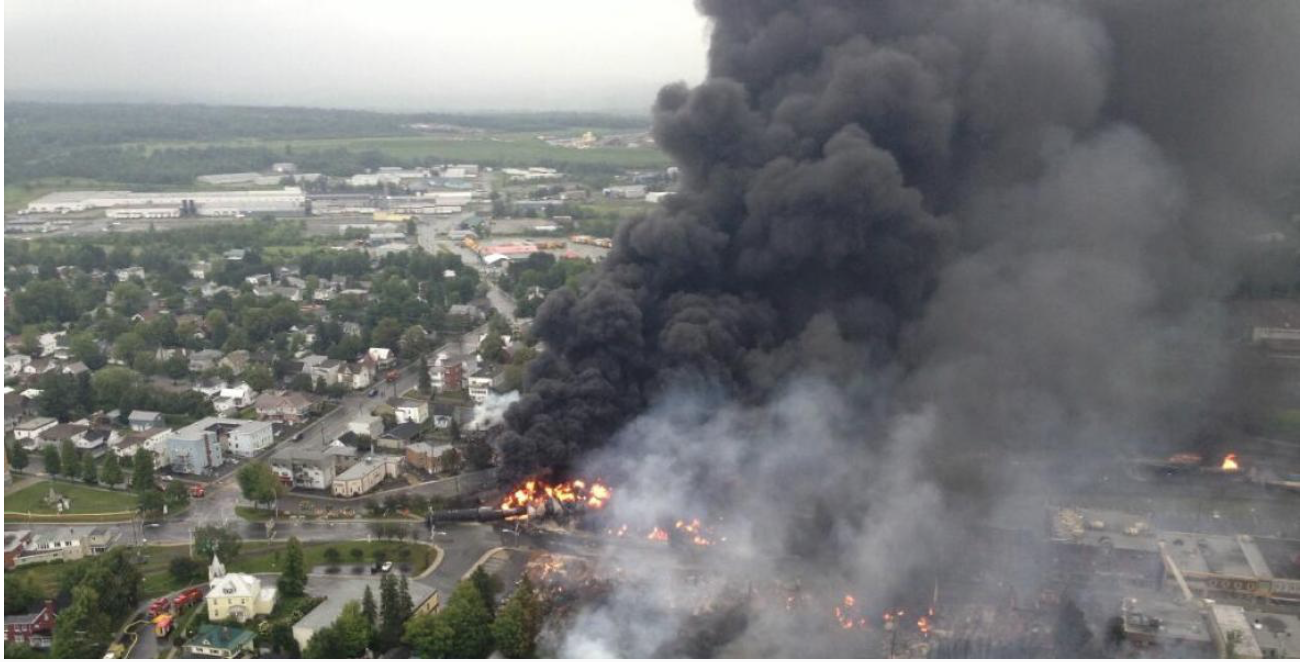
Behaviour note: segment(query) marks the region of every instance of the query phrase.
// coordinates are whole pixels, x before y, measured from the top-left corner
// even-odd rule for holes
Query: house
[[[297,423],[305,419],[308,415],[312,406],[312,401],[307,395],[300,392],[283,390],[265,392],[258,396],[254,402],[255,409],[259,418],[287,423]]]
[[[246,251],[243,249],[233,249],[225,251],[222,258],[227,261],[242,261],[246,255]]]
[[[379,579],[335,577],[331,579],[329,585],[329,597],[293,625],[293,636],[303,650],[307,647],[307,642],[321,629],[331,626],[338,618],[347,603],[361,601],[368,586],[372,596],[380,596],[380,583]],[[420,582],[410,582],[409,587],[411,603],[414,607],[413,615],[427,614],[435,610],[439,603],[438,591],[431,586]]]
[[[227,388],[227,382],[217,377],[208,377],[195,381],[189,389],[200,393],[209,399],[217,397],[223,389]]]
[[[33,612],[5,617],[5,643],[23,644],[36,648],[49,648],[52,643],[52,635],[56,613],[54,600],[45,600],[39,610]]]
[[[222,389],[212,403],[218,414],[224,415],[233,413],[237,409],[247,406],[253,403],[256,393],[245,381]]]
[[[366,457],[335,477],[332,484],[332,492],[333,496],[346,497],[357,496],[370,491],[387,477],[391,476],[397,477],[400,458],[390,457]]]
[[[391,349],[382,347],[372,347],[368,349],[367,355],[378,365],[385,368],[395,362],[395,355]]]
[[[435,446],[425,442],[416,442],[406,446],[406,462],[412,466],[420,468],[427,472],[433,473],[441,470],[441,459],[445,453],[453,449],[452,444],[442,444]]]
[[[227,573],[219,558],[214,555],[209,571],[209,590],[206,598],[209,620],[220,621],[228,619],[241,623],[260,615],[270,614],[277,600],[277,589],[273,586],[263,587],[261,579],[254,575],[239,573]]]
[[[376,369],[373,362],[368,358],[361,361],[343,364],[340,368],[338,375],[338,383],[345,385],[354,390],[359,390],[367,388],[375,381]]]
[[[5,379],[17,377],[23,373],[23,369],[32,362],[32,357],[25,354],[17,353],[4,356],[5,368]]]
[[[117,541],[118,534],[108,528],[92,527],[71,527],[67,529],[60,528],[54,533],[33,534],[26,531],[15,532],[18,542],[12,561],[12,567],[19,567],[32,564],[56,561],[73,561],[103,553]],[[6,566],[10,564],[10,533],[6,533]]]
[[[361,417],[351,420],[348,424],[348,430],[354,434],[359,435],[365,435],[375,439],[383,433],[383,421],[381,417],[369,415]]]
[[[133,278],[138,278],[143,280],[145,277],[145,271],[142,267],[136,266],[129,267],[118,269],[114,272],[116,277],[119,282],[127,281]]]
[[[67,423],[55,425],[46,429],[37,436],[33,448],[51,445],[61,445],[63,441],[70,441],[75,444],[90,427],[85,425]]]
[[[210,263],[206,261],[198,261],[190,265],[189,270],[191,277],[197,280],[205,280],[208,273],[211,269]]]
[[[387,404],[393,408],[397,424],[410,423],[423,424],[429,418],[429,402],[401,397],[388,399]]]
[[[455,411],[454,405],[447,403],[435,402],[432,406],[432,416],[434,427],[441,429],[446,429],[450,427],[454,419]]]
[[[272,281],[271,276],[268,272],[263,274],[257,274],[246,276],[244,280],[247,283],[254,286],[264,286],[269,285]]]
[[[167,454],[172,468],[176,473],[199,474],[209,474],[225,462],[222,440],[227,429],[247,421],[208,417],[174,432],[167,437]]]
[[[53,355],[61,349],[66,349],[68,346],[68,337],[66,332],[49,332],[40,335],[38,341],[41,347],[41,357],[47,357]]]
[[[158,427],[142,431],[129,433],[122,438],[120,442],[113,446],[112,450],[120,458],[133,458],[140,449],[148,450],[154,454],[155,469],[160,469],[170,464],[170,459],[168,454],[167,443],[173,432],[170,428]]]
[[[14,568],[17,564],[17,560],[25,546],[30,540],[32,536],[31,532],[27,530],[17,530],[4,533],[4,567],[6,570]]]
[[[463,318],[473,322],[481,321],[484,316],[482,310],[475,306],[467,304],[455,304],[449,307],[447,314],[450,317]]]
[[[469,377],[468,384],[468,393],[472,400],[477,404],[483,404],[486,400],[492,389],[496,384],[499,378],[500,372],[490,367],[484,366]]]
[[[119,442],[121,437],[115,429],[106,428],[92,428],[84,432],[80,439],[75,439],[74,444],[77,449],[85,451],[93,451],[114,445]]]
[[[60,369],[61,374],[70,375],[78,375],[89,372],[89,369],[84,362],[79,361],[75,361],[63,365]]]
[[[270,463],[272,470],[283,483],[288,486],[320,490],[329,489],[334,479],[336,468],[336,459],[319,448],[302,448],[294,444],[285,444],[271,459]]]
[[[218,361],[224,356],[221,351],[213,349],[206,349],[192,353],[189,358],[189,369],[193,372],[201,372],[213,369],[218,366]]]
[[[465,370],[463,356],[457,351],[445,347],[438,352],[433,363],[429,368],[430,382],[432,387],[440,391],[457,391],[463,388]]]
[[[341,323],[342,332],[346,336],[358,336],[362,335],[362,327],[359,323],[348,321]]]
[[[187,656],[232,659],[238,657],[252,657],[256,650],[254,642],[255,634],[251,630],[213,623],[209,623],[201,626],[196,634],[182,646]]]
[[[128,417],[128,425],[134,431],[138,432],[162,426],[165,424],[161,413],[155,411],[141,410],[133,410]]]
[[[302,359],[303,368],[302,372],[310,377],[314,381],[321,380],[329,386],[339,382],[339,372],[342,366],[342,362],[319,355],[309,355]]]
[[[376,443],[379,447],[397,450],[402,450],[409,443],[419,437],[421,429],[420,424],[409,422],[397,425],[390,429],[380,436]]]
[[[235,375],[243,373],[248,366],[250,358],[250,353],[246,350],[234,350],[223,357],[219,362],[219,366],[229,367]]]

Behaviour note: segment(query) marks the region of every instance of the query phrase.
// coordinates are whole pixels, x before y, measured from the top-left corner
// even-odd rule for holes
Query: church
[[[243,623],[256,616],[270,614],[274,608],[277,598],[277,588],[273,586],[263,587],[261,579],[251,574],[237,573],[227,573],[219,558],[214,555],[213,561],[209,569],[209,590],[206,597],[209,619],[214,622],[229,619]]]

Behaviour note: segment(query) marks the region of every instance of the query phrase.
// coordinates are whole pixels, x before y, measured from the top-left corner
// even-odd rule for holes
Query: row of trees
[[[87,562],[72,564],[60,575],[60,589],[63,594],[71,596],[71,604],[60,612],[55,623],[51,656],[55,658],[99,658],[111,640],[117,624],[135,611],[141,599],[141,584],[143,576],[133,557],[133,551],[126,548],[115,548]]]
[[[36,388],[42,392],[35,400],[40,415],[56,418],[62,422],[87,417],[93,412],[114,409],[125,415],[134,410],[158,411],[178,421],[196,419],[214,414],[213,404],[197,391],[174,392],[156,388],[146,382],[138,372],[122,366],[108,366],[91,374],[87,372],[74,375],[51,371],[44,374],[36,381]]]

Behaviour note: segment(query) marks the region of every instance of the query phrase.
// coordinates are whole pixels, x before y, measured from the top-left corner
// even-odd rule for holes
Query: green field
[[[52,484],[57,492],[71,500],[71,509],[63,514],[71,516],[135,511],[138,501],[136,495],[130,492],[101,489],[79,484],[60,481],[43,481],[13,493],[5,495],[4,504],[6,515],[11,514],[54,515],[57,511],[44,502]]]
[[[229,141],[186,143],[161,142],[142,145],[149,151],[172,148],[217,146],[266,148],[283,154],[287,145],[294,154],[342,149],[355,152],[376,151],[395,159],[406,161],[434,159],[456,162],[488,163],[506,166],[565,165],[603,166],[621,168],[656,168],[671,165],[668,157],[658,149],[635,148],[597,147],[583,150],[554,146],[534,137],[516,134],[495,134],[484,137],[460,138],[433,136],[408,136],[290,140],[270,140],[252,139]]]

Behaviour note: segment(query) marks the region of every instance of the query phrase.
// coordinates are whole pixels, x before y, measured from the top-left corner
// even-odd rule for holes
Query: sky
[[[585,110],[647,112],[660,85],[674,81],[697,83],[704,78],[708,27],[689,0],[274,0],[5,0],[4,4],[4,87],[7,98],[311,106],[392,110]]]

